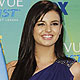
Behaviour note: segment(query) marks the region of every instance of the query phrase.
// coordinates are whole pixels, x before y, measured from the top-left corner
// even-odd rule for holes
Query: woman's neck
[[[55,61],[56,58],[54,50],[54,45],[50,46],[46,47],[48,46],[36,45],[35,48],[35,57],[38,65],[38,63],[45,64],[47,64]]]

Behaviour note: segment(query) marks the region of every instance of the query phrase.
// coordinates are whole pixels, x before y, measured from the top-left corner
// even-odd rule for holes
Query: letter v
[[[0,6],[3,7],[3,5],[5,1],[6,0],[3,0],[3,1],[1,4],[1,0],[0,1]]]

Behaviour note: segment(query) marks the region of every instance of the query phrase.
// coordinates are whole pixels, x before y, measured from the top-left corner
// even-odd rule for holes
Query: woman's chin
[[[54,45],[54,43],[43,43],[45,44],[41,44],[46,47],[50,47]]]

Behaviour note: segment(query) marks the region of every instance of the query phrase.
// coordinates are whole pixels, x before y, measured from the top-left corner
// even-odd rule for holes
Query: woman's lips
[[[41,36],[43,37],[42,38],[46,40],[51,40],[53,36],[52,34],[45,34]]]

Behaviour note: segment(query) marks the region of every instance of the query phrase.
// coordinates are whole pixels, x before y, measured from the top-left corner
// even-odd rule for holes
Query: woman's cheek
[[[58,29],[60,28],[53,28],[52,31],[56,34],[58,34],[60,30]]]

